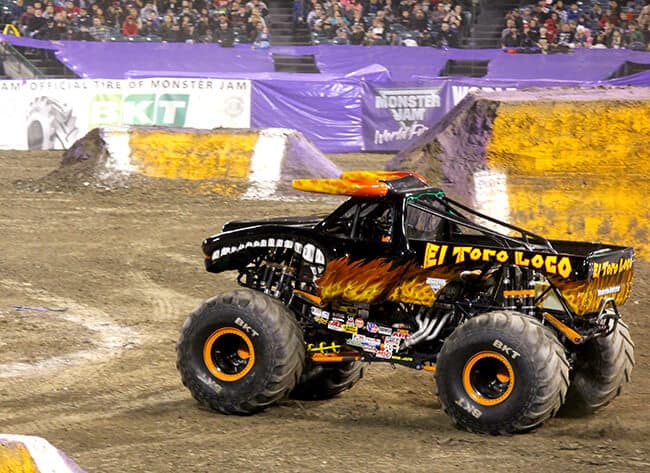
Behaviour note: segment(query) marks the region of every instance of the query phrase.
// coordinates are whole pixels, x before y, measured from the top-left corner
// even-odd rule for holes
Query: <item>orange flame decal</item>
[[[365,260],[359,260],[352,262],[348,256],[331,261],[328,264],[322,277],[317,280],[322,299],[342,299],[353,302],[369,303],[381,300],[381,296],[399,281],[407,266],[403,265],[394,267],[386,258],[380,258],[369,261]]]
[[[603,300],[607,298],[613,298],[617,305],[622,305],[628,298],[631,290],[633,274],[631,270],[626,272],[591,280],[587,282],[581,281],[569,281],[554,277],[548,279],[560,290],[571,311],[578,315],[584,315],[596,312],[599,310]],[[612,293],[607,293],[608,288],[612,290]],[[600,290],[603,295],[598,295]]]

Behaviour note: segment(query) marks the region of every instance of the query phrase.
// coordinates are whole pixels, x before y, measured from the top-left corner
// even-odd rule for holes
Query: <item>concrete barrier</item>
[[[39,437],[7,434],[0,434],[0,471],[4,473],[85,473],[80,467],[45,439]]]
[[[569,89],[562,88],[498,93],[480,93],[466,97],[440,124],[390,162],[386,169],[418,171],[434,182],[440,182],[449,194],[493,216],[504,219],[550,238],[599,241],[634,246],[640,258],[650,259],[650,210],[644,198],[650,191],[650,90],[645,88]]]
[[[283,129],[238,130],[228,129],[203,130],[184,128],[122,127],[97,129],[88,133],[65,153],[62,166],[74,166],[90,160],[94,163],[91,172],[106,182],[134,174],[147,177],[205,182],[202,188],[213,192],[248,198],[274,198],[290,191],[292,179],[300,177],[337,177],[341,171],[307,139],[298,131]]]

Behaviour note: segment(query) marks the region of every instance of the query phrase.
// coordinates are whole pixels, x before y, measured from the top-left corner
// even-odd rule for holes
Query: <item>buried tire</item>
[[[250,414],[260,411],[284,397],[295,387],[304,367],[305,351],[302,333],[292,314],[277,301],[261,293],[247,289],[238,289],[210,299],[195,310],[184,323],[177,346],[177,364],[183,383],[197,400],[214,409],[226,414]]]
[[[625,383],[631,381],[631,374],[634,364],[634,345],[630,336],[629,328],[623,321],[619,320],[613,332],[607,336],[592,339],[576,349],[573,377],[567,395],[566,401],[559,414],[568,417],[577,417],[589,415],[608,404],[620,394]]]
[[[313,363],[309,361],[306,366],[300,379],[298,384],[290,394],[291,398],[302,400],[326,400],[334,397],[348,389],[352,388],[363,376],[364,367],[362,362],[320,363]]]
[[[471,319],[456,329],[445,341],[437,361],[436,380],[440,401],[443,409],[457,425],[469,431],[496,434],[511,434],[525,432],[539,425],[557,413],[564,400],[568,386],[569,368],[563,347],[553,333],[536,320],[516,312],[499,311],[480,315]]]

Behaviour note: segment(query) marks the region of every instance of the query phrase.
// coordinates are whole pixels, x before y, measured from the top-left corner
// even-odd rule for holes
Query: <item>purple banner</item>
[[[427,83],[387,83],[379,85],[363,83],[363,128],[364,150],[371,151],[389,151],[402,149],[405,144],[423,134],[432,125],[438,122],[452,107],[449,91],[451,87],[447,81],[434,81]]]
[[[253,82],[252,93],[252,106],[251,127],[256,128],[270,127],[295,129],[300,131],[312,141],[320,149],[325,152],[347,152],[361,150],[363,145],[361,129],[361,91],[360,82],[356,80],[344,80],[324,82],[318,81],[260,81]]]

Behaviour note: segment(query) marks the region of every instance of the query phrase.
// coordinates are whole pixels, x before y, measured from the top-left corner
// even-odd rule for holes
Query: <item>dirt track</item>
[[[333,201],[283,204],[276,202],[242,202],[155,186],[108,191],[85,186],[39,191],[24,183],[44,176],[59,166],[60,153],[0,152],[0,432],[44,436],[89,472],[250,472],[352,471],[367,472],[502,471],[533,472],[556,471],[650,471],[650,394],[649,341],[650,264],[638,262],[633,296],[623,310],[636,343],[636,369],[623,395],[597,415],[587,419],[555,418],[531,434],[512,437],[479,436],[456,430],[438,407],[431,374],[376,364],[369,366],[366,377],[352,390],[331,401],[310,403],[289,401],[253,417],[236,417],[214,414],[199,407],[181,383],[175,367],[175,341],[184,318],[200,301],[234,285],[232,275],[214,275],[204,272],[199,247],[202,238],[218,231],[225,220],[246,216],[314,213],[332,208]],[[384,157],[335,157],[338,164],[346,169],[384,166]]]

